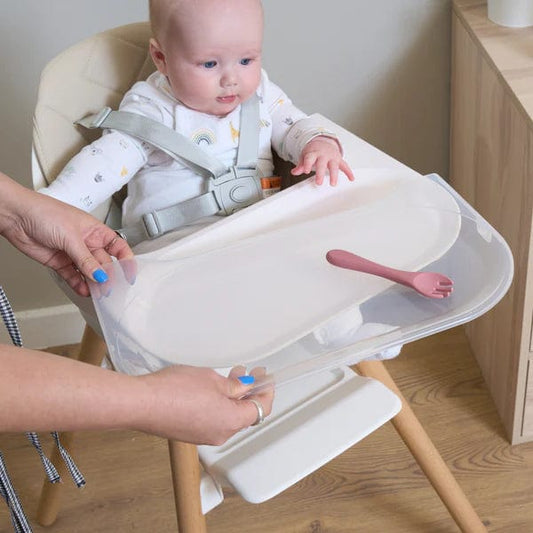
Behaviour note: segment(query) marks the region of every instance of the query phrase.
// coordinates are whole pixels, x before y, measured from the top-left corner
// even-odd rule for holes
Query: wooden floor
[[[533,443],[511,447],[504,437],[502,428],[477,366],[469,350],[462,327],[407,345],[398,359],[388,362],[387,366],[483,520],[490,532],[533,533]],[[313,474],[272,500],[259,505],[248,504],[232,493],[226,495],[226,501],[207,515],[209,533],[334,532],[356,532],[441,533],[458,531],[445,509],[390,424],[386,424],[366,439]],[[74,454],[89,483],[80,492],[70,482],[65,485],[63,510],[55,525],[47,529],[34,525],[34,533],[174,532],[176,528],[166,442],[135,432],[80,433]],[[28,515],[34,517],[41,482],[40,465],[35,453],[21,435],[2,435],[0,446]],[[11,531],[5,508],[0,500],[0,532]]]

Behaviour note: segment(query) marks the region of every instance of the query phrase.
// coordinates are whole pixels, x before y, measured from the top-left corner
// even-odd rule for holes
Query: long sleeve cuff
[[[325,126],[322,117],[316,113],[310,116],[296,121],[292,127],[288,130],[281,148],[281,152],[280,156],[284,159],[291,161],[296,164],[305,145],[315,138],[321,136],[327,137],[336,141],[342,154],[343,148],[336,134]]]

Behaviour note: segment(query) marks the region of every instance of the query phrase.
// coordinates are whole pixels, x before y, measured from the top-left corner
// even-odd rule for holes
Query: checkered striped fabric
[[[52,432],[51,434],[67,467],[72,478],[78,488],[83,487],[86,483],[85,479],[70,455],[65,448],[61,444],[59,436],[57,432]]]
[[[32,529],[27,520],[19,499],[14,489],[7,471],[3,457],[3,456],[0,452],[0,495],[3,497],[7,504],[10,512],[12,524],[15,532],[18,533],[31,533]]]
[[[22,341],[16,319],[6,295],[2,287],[0,285],[0,311],[2,318],[14,345],[21,347],[22,345]]]
[[[2,454],[0,452],[0,494],[6,502],[9,509],[15,533],[28,533],[32,532],[17,494],[14,489],[7,471]],[[0,286],[0,313],[14,346],[22,347],[22,340],[15,316],[2,286]],[[26,436],[38,452],[46,474],[51,483],[60,482],[60,477],[56,468],[44,453],[38,435],[34,432],[27,432]],[[76,485],[80,487],[85,486],[85,479],[67,451],[62,445],[57,431],[51,434],[68,469]]]
[[[26,435],[28,439],[36,449],[39,455],[48,479],[53,483],[56,483],[60,481],[60,477],[58,471],[52,463],[46,456],[43,451],[38,435],[34,432],[27,432]]]

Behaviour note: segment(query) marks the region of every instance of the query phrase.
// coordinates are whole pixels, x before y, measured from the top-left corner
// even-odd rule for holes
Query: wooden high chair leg
[[[45,478],[42,488],[38,505],[37,514],[37,522],[43,526],[50,526],[56,521],[60,506],[61,500],[61,493],[64,482],[70,475],[62,458],[56,446],[51,457],[51,462],[55,465],[63,483],[58,483],[52,484]],[[74,433],[61,433],[60,438],[62,444],[70,454]]]
[[[379,380],[399,397],[402,403],[402,409],[392,420],[394,427],[420,466],[459,527],[465,533],[477,533],[486,532],[487,530],[461,488],[410,407],[381,361],[362,361],[357,366],[361,375]]]
[[[55,521],[59,511],[61,491],[64,483],[59,483],[53,484],[45,479],[40,496],[37,513],[37,522],[43,526],[47,526],[52,525]],[[106,343],[95,333],[93,329],[86,325],[82,339],[78,356],[78,360],[95,365],[100,365],[106,353]],[[70,475],[56,446],[52,454],[51,460],[56,467],[63,481],[66,481]],[[73,441],[74,433],[70,432],[60,433],[60,438],[63,445],[70,453]]]
[[[175,502],[177,515],[178,529],[180,533],[206,533],[206,521],[201,508],[200,485],[201,474],[197,448],[195,445],[176,441],[169,440],[168,442]]]

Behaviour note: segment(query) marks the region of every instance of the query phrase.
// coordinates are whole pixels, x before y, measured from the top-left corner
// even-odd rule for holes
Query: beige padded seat
[[[98,130],[89,130],[76,126],[74,122],[84,116],[98,111],[106,106],[117,108],[124,94],[135,82],[145,78],[156,69],[148,53],[148,43],[151,33],[149,23],[137,23],[112,29],[89,38],[67,49],[51,61],[42,72],[33,124],[33,150],[40,172],[34,172],[33,184],[36,190],[51,183],[66,164],[83,146],[91,142],[101,134]],[[109,203],[92,213],[100,219],[105,217]]]

